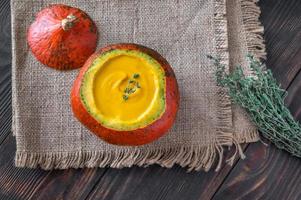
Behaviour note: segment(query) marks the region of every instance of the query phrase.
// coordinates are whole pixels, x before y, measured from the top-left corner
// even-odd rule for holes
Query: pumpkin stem
[[[68,30],[73,27],[74,24],[77,19],[73,14],[68,15],[65,19],[64,18],[61,22],[61,23],[63,30],[67,31]]]

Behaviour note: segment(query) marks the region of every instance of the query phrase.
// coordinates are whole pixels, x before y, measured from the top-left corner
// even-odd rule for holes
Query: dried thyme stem
[[[220,63],[220,59],[209,56],[208,57],[213,60],[216,67],[216,78],[218,85],[227,88],[231,100],[245,109],[249,114],[252,120],[261,132],[263,136],[267,138],[279,148],[284,149],[297,157],[301,157],[301,127],[299,123],[295,121],[289,110],[286,107],[284,103],[284,99],[286,95],[286,91],[280,88],[273,76],[271,70],[264,70],[266,67],[252,56],[248,54],[249,66],[252,71],[252,76],[245,76],[241,66],[238,66],[234,71],[229,74],[225,73],[225,66]]]
[[[127,101],[128,100],[130,95],[136,92],[136,90],[141,88],[141,87],[138,81],[134,79],[137,79],[141,76],[137,73],[136,72],[133,76],[133,79],[129,79],[128,84],[124,91],[124,93],[122,97],[124,101]]]

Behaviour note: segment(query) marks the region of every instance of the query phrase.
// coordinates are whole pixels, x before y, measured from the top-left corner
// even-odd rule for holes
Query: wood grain
[[[106,169],[99,169],[93,168],[95,169],[84,168],[86,169],[77,169],[59,170],[55,170],[50,173],[39,186],[34,192],[30,198],[34,200],[46,200],[65,199],[80,200],[85,199],[93,188],[95,184],[99,181],[104,173],[105,173]],[[49,195],[54,194],[56,195]]]
[[[18,168],[14,167],[14,163],[15,144],[13,136],[9,135],[4,141],[0,147],[0,199],[28,199],[32,193],[36,188],[43,180],[49,172],[38,169],[32,170],[34,169]]]
[[[205,172],[195,172],[187,173],[186,170],[178,166],[171,169],[167,169],[156,166],[151,166],[147,168],[142,168],[136,167],[119,170],[117,169],[109,169],[96,186],[91,193],[88,199],[93,200],[93,199],[118,200],[124,200],[128,199],[133,200],[145,199],[149,200],[156,199],[168,199],[172,200],[177,199],[209,199],[214,193],[226,176],[231,168],[227,165],[223,165],[225,166],[218,172],[211,171],[207,173]]]
[[[1,37],[0,38],[0,128],[1,126],[0,133],[0,145],[10,132],[11,128],[11,115],[12,111],[11,104],[11,51],[10,16],[10,11],[9,0],[0,1],[0,33]]]
[[[301,199],[301,178],[299,175],[301,172],[301,160],[292,156],[285,152],[278,149],[271,144],[267,147],[260,143],[248,145],[246,152],[247,159],[239,161],[214,197],[214,199]],[[265,27],[265,36],[268,54],[267,61],[267,65],[273,71],[274,75],[284,88],[288,89],[288,96],[286,100],[286,104],[291,111],[295,118],[301,122],[301,75],[300,71],[301,63],[301,20],[301,1],[280,1],[268,0],[261,3],[262,11],[262,15],[261,19]]]
[[[301,70],[300,70],[293,82],[290,85],[290,86],[287,91],[288,91],[288,95],[285,100],[285,102],[287,106],[293,115],[295,119],[299,121],[301,124]],[[301,55],[299,59],[301,60]],[[301,30],[300,28],[300,32],[301,34]]]
[[[265,29],[264,33],[264,37],[266,42],[267,58],[267,62],[266,63],[269,68],[273,70],[274,76],[282,86],[283,88],[287,88],[296,75],[301,69],[301,38],[300,34],[301,26],[301,2],[298,0],[292,0],[288,1],[284,0],[263,0],[265,1],[260,1],[260,5],[262,13],[261,16],[261,21]]]
[[[301,178],[299,175],[301,171],[300,165],[301,163],[300,159],[291,156],[287,153],[277,149],[271,145],[267,147],[260,143],[250,145],[246,152],[247,159],[243,161],[239,161],[220,189],[214,197],[214,199],[279,199],[279,200],[283,199],[296,200],[301,198]]]
[[[145,199],[154,199],[161,198],[173,199],[177,197],[188,197],[193,199],[196,197],[202,197],[202,199],[209,199],[214,193],[231,169],[230,165],[225,165],[217,174],[213,170],[209,173],[203,172],[199,172],[187,173],[185,168],[175,167],[171,169],[167,169],[156,166],[151,166],[147,168],[141,168],[137,167],[122,169],[93,169],[73,170],[57,171],[51,172],[40,186],[36,189],[31,197],[35,199],[83,199],[87,196],[87,199]],[[234,154],[232,152],[227,152],[224,157]],[[57,194],[50,197],[49,194]],[[192,194],[187,196],[188,192]]]

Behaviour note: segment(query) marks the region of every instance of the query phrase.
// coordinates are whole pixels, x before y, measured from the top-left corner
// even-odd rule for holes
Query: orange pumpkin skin
[[[84,125],[95,134],[105,141],[112,144],[133,146],[147,144],[157,139],[165,134],[172,125],[176,117],[176,115],[179,105],[179,94],[177,81],[174,72],[166,60],[159,54],[153,50],[143,46],[135,44],[114,44],[101,49],[95,53],[87,60],[75,81],[71,93],[71,106],[75,117]],[[114,49],[119,49],[136,50],[141,51],[149,55],[158,61],[161,65],[165,72],[166,84],[166,109],[162,116],[154,122],[145,127],[130,131],[119,131],[106,128],[96,121],[86,110],[80,98],[80,90],[81,82],[85,73],[89,68],[94,60],[101,54]]]
[[[42,63],[53,68],[63,70],[78,68],[82,66],[90,55],[95,51],[97,43],[97,30],[95,25],[88,15],[79,9],[64,5],[59,4],[57,5],[52,5],[42,10],[36,15],[36,19],[31,25],[28,31],[27,40],[30,48],[35,57]]]

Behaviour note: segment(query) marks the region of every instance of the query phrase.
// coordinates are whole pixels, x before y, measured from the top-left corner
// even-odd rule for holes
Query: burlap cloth
[[[59,168],[98,167],[103,167],[107,166],[116,168],[129,167],[133,165],[146,166],[153,164],[158,164],[165,167],[172,167],[175,163],[192,170],[209,170],[214,163],[219,170],[223,158],[224,146],[236,145],[235,154],[227,161],[231,164],[237,153],[243,156],[239,143],[257,141],[259,135],[242,110],[232,105],[224,89],[217,87],[214,76],[214,65],[206,58],[207,54],[219,56],[227,67],[231,64],[245,63],[245,56],[249,51],[260,57],[264,56],[264,48],[261,35],[263,30],[258,21],[260,11],[253,0],[168,0],[164,1],[148,0],[107,0],[89,1],[81,0],[67,1],[45,0],[41,1],[25,0],[12,0],[11,6],[12,12],[13,64],[12,68],[13,100],[13,132],[16,138],[17,147],[15,161],[17,167],[41,167],[45,169]],[[155,49],[167,59],[175,71],[179,85],[181,96],[181,102],[176,122],[167,135],[150,144],[137,147],[123,147],[107,144],[92,134],[74,118],[70,109],[70,89],[79,70],[63,72],[53,70],[44,66],[37,61],[29,50],[26,40],[26,33],[29,26],[33,21],[35,14],[43,8],[54,3],[61,3],[77,7],[87,12],[96,23],[100,35],[98,47],[102,47],[108,44],[124,42],[138,43]]]

